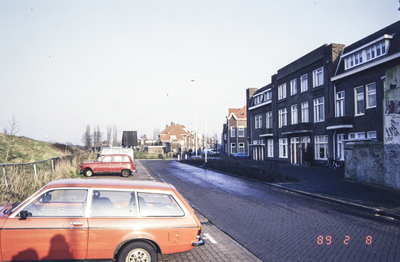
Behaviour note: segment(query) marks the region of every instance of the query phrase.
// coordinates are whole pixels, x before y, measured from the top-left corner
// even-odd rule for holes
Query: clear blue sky
[[[221,134],[228,108],[239,108],[245,105],[245,90],[250,87],[260,88],[270,83],[270,77],[280,68],[324,44],[337,43],[348,45],[399,20],[399,0],[220,0],[107,0],[47,0],[0,0],[0,122],[2,126],[15,115],[21,126],[20,135],[44,141],[47,134],[50,141],[80,144],[87,125],[99,126],[104,134],[108,125],[117,125],[119,130],[138,130],[138,135],[147,134],[151,139],[154,129],[163,130],[170,121],[184,125],[192,130],[196,129],[196,103],[198,107],[198,130],[204,133],[204,88],[206,82],[208,91],[208,135]],[[193,74],[200,76],[191,82]]]

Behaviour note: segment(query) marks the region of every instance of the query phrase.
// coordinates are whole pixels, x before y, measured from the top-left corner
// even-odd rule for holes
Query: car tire
[[[91,177],[93,175],[93,171],[90,169],[88,168],[84,170],[84,175],[87,177]]]
[[[121,173],[123,177],[128,177],[130,174],[130,170],[122,170],[122,173]]]
[[[155,248],[151,245],[147,243],[143,242],[133,242],[124,247],[119,253],[118,260],[118,262],[140,261],[153,262],[157,262],[158,259],[157,254]]]

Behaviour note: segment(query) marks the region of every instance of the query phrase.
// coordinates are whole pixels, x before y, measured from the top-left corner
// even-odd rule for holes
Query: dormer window
[[[368,62],[383,56],[386,55],[390,40],[394,37],[390,35],[386,35],[382,37],[361,47],[356,49],[349,53],[344,55],[343,57],[345,61],[345,70],[347,70],[357,66]]]

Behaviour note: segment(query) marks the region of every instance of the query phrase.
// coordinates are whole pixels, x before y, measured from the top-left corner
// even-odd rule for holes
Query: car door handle
[[[76,226],[83,226],[83,222],[70,222],[71,225]]]

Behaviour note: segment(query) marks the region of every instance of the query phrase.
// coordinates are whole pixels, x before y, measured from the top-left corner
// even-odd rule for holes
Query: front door
[[[12,214],[5,222],[1,231],[1,248],[4,261],[39,260],[68,259],[85,259],[87,250],[88,229],[87,220],[84,216],[87,196],[87,190],[77,189],[49,190],[23,209],[33,214],[24,220],[19,220],[19,214]]]

